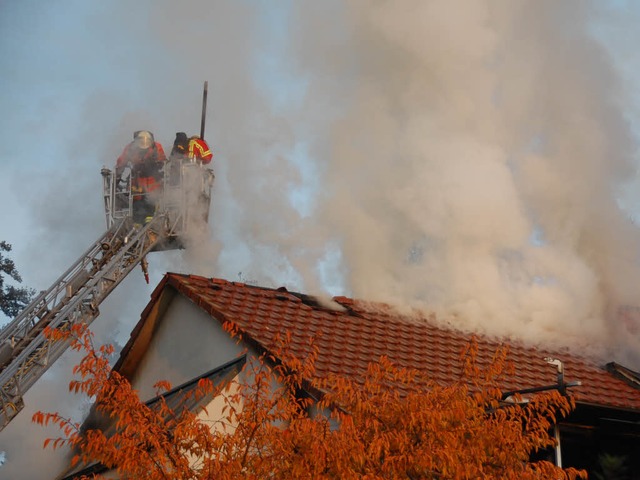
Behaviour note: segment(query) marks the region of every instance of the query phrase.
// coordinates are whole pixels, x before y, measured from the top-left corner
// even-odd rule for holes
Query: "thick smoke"
[[[308,291],[327,289],[328,283],[342,287],[340,293],[439,311],[439,318],[459,327],[553,344],[617,352],[619,359],[640,365],[633,354],[639,343],[632,324],[623,323],[617,315],[620,305],[635,305],[638,292],[638,229],[619,206],[624,184],[635,173],[634,142],[624,108],[628,92],[619,78],[612,58],[594,36],[596,8],[585,2],[475,2],[462,8],[455,1],[401,2],[294,3],[288,25],[288,42],[283,50],[289,62],[292,89],[302,82],[305,95],[294,95],[272,119],[273,131],[259,129],[254,140],[267,131],[271,140],[260,159],[228,163],[225,209],[241,205],[237,224],[216,223],[218,229],[233,231],[251,253],[252,276],[289,282]],[[277,147],[285,147],[292,130],[317,178],[296,177],[294,160],[283,166]],[[310,212],[290,208],[290,201],[302,182],[314,195]]]
[[[273,3],[220,0],[112,2],[96,5],[70,0],[51,4],[0,7],[0,68],[6,75],[2,101],[0,161],[14,182],[3,194],[10,206],[7,236],[26,285],[46,289],[104,230],[99,169],[113,164],[134,130],[149,129],[168,151],[176,131],[199,133],[202,81],[209,80],[206,140],[213,146],[215,179],[209,227],[185,252],[150,254],[151,286],[135,270],[101,307],[102,314],[94,325],[100,337],[125,342],[156,283],[168,269],[320,294],[339,294],[438,311],[439,319],[460,328],[578,347],[590,343],[639,369],[637,326],[619,321],[616,312],[619,305],[638,305],[638,230],[618,205],[637,210],[639,196],[634,194],[635,140],[632,135],[635,99],[619,76],[614,57],[595,38],[605,34],[622,60],[635,43],[637,12],[609,10],[584,1],[564,1],[338,0]],[[0,432],[0,449],[8,452],[0,478],[21,478],[28,469],[50,472],[51,463],[36,465],[31,449],[13,442]],[[61,410],[52,393],[33,409]],[[40,35],[25,36],[25,24]],[[59,386],[66,395],[66,379]]]
[[[456,326],[552,343],[584,346],[591,342],[616,350],[625,338],[628,353],[638,345],[616,316],[617,307],[638,301],[638,231],[618,205],[617,196],[622,182],[634,173],[634,141],[619,100],[625,93],[610,57],[591,32],[593,10],[586,2],[475,2],[462,8],[452,1],[409,2],[354,2],[336,6],[341,15],[327,7],[300,6],[295,10],[292,49],[308,82],[304,110],[319,134],[310,151],[323,170],[317,213],[309,220],[341,249],[341,271],[348,289],[357,297],[413,304],[437,311]],[[345,107],[314,119],[329,104]],[[342,19],[336,30],[323,28],[335,17]]]

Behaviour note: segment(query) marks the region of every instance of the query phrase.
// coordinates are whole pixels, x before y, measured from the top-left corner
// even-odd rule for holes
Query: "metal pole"
[[[560,432],[558,424],[556,423],[554,427],[554,436],[556,441],[555,454],[556,466],[561,467],[562,467],[561,443],[560,438]]]
[[[201,123],[200,138],[204,139],[205,128],[206,112],[207,95],[208,85],[208,81],[204,81],[204,86],[203,92],[202,109]]]

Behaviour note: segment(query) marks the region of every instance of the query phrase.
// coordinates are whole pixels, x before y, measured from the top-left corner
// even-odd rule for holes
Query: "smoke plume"
[[[103,305],[95,327],[102,338],[124,342],[165,270],[195,273],[318,294],[336,294],[436,311],[439,319],[457,327],[581,349],[588,345],[607,356],[640,369],[638,321],[616,315],[620,305],[639,305],[638,214],[635,98],[628,82],[634,79],[629,55],[636,42],[638,13],[630,5],[616,8],[584,1],[516,0],[453,1],[449,0],[341,0],[280,2],[212,0],[112,2],[95,4],[69,0],[49,4],[25,2],[0,7],[0,69],[3,73],[0,161],[10,180],[1,195],[8,208],[4,239],[14,245],[14,257],[26,285],[45,290],[104,230],[99,168],[112,165],[134,130],[147,129],[169,150],[176,131],[199,133],[202,81],[209,81],[206,137],[214,151],[215,182],[208,229],[192,240],[188,251],[150,254],[151,286],[135,270]],[[31,469],[35,479],[51,472],[51,461],[38,465],[31,453],[16,445],[2,431],[0,449],[8,452],[0,478],[18,478]],[[38,408],[61,410],[58,404]]]
[[[632,354],[639,342],[617,317],[618,307],[638,302],[638,229],[619,206],[620,188],[635,173],[635,142],[620,99],[627,94],[611,57],[593,33],[595,8],[584,2],[476,2],[461,9],[455,1],[405,2],[353,2],[335,7],[300,5],[293,10],[291,51],[299,74],[305,76],[307,95],[295,111],[316,134],[309,141],[309,154],[320,173],[317,206],[305,229],[291,228],[293,234],[314,238],[311,247],[319,262],[331,247],[341,250],[339,272],[347,291],[357,297],[433,309],[457,327],[583,348],[591,343],[616,351],[626,341],[625,353]],[[290,258],[299,258],[293,246]]]

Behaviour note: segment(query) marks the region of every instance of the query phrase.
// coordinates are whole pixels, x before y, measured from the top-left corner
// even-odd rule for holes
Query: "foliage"
[[[448,387],[430,384],[428,389],[420,388],[416,372],[396,368],[386,357],[371,365],[361,381],[334,376],[309,383],[315,376],[316,349],[309,343],[310,356],[303,361],[287,354],[288,337],[280,339],[277,356],[267,353],[248,362],[239,380],[217,390],[209,382],[201,382],[196,395],[217,395],[222,401],[221,415],[211,422],[184,408],[171,410],[162,399],[155,408],[143,404],[127,380],[109,369],[110,346],[94,348],[89,330],[75,324],[69,332],[47,331],[52,337],[72,337],[72,348],[86,352],[84,359],[73,370],[81,378],[70,383],[70,389],[96,398],[96,408],[115,422],[110,434],[97,430],[82,431],[80,425],[55,413],[36,413],[33,420],[40,424],[57,423],[64,436],[44,442],[55,448],[68,443],[76,452],[72,463],[97,461],[123,478],[150,479],[252,479],[275,478],[328,479],[495,479],[586,478],[586,474],[572,469],[563,470],[546,461],[529,463],[530,453],[555,444],[549,432],[558,415],[566,415],[573,406],[572,400],[556,392],[542,394],[524,406],[502,404],[497,382],[506,365],[506,351],[498,351],[491,366],[480,368],[476,362],[476,344],[472,343],[462,357],[465,375]],[[325,392],[317,400],[302,392]],[[226,324],[230,333],[239,337],[240,333],[230,324]],[[171,387],[164,381],[156,385],[162,391]]]
[[[624,480],[628,478],[628,469],[626,466],[626,460],[625,456],[620,456],[604,453],[598,456],[599,472],[594,472],[594,477],[598,480]]]
[[[6,257],[2,252],[9,252],[13,249],[10,244],[4,241],[0,241],[0,309],[7,317],[14,317],[28,304],[35,293],[34,289],[26,288],[20,288],[10,285],[5,285],[5,276],[8,276],[18,283],[23,282],[12,259]]]

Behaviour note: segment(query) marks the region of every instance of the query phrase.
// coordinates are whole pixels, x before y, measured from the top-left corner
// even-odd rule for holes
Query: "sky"
[[[324,296],[343,295],[436,312],[439,321],[459,328],[570,348],[640,368],[640,322],[617,316],[620,305],[640,305],[638,140],[640,60],[637,53],[640,6],[630,1],[481,0],[474,2],[426,0],[295,0],[196,0],[170,1],[3,0],[0,9],[0,238],[14,245],[11,254],[27,286],[45,290],[105,229],[99,169],[113,164],[134,130],[149,129],[169,151],[176,131],[199,132],[203,81],[209,81],[206,138],[213,147],[215,180],[208,234],[183,251],[149,254],[151,280],[148,286],[137,268],[102,305],[93,327],[99,340],[124,344],[155,286],[166,271],[191,273]],[[0,479],[50,470],[55,456],[39,450],[46,433],[28,423],[33,410],[78,410],[64,387],[74,358],[66,353],[25,397],[27,408],[0,435],[0,451],[7,452]]]

